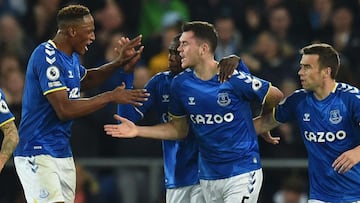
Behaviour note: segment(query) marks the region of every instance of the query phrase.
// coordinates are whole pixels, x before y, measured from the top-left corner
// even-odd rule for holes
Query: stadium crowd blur
[[[122,36],[134,37],[138,34],[143,34],[144,53],[133,74],[128,74],[119,70],[100,88],[81,93],[87,96],[112,89],[125,80],[128,87],[142,88],[151,77],[158,72],[166,70],[168,61],[168,45],[172,38],[180,31],[182,22],[190,20],[203,20],[214,24],[219,34],[219,42],[216,51],[216,60],[231,54],[239,55],[254,75],[269,80],[287,95],[300,87],[297,73],[299,66],[298,49],[313,42],[325,42],[331,44],[341,55],[341,67],[338,79],[360,88],[360,0],[182,0],[116,0],[76,1],[46,0],[1,0],[0,5],[0,86],[5,92],[9,106],[19,124],[21,113],[21,99],[27,62],[30,54],[36,45],[52,38],[56,31],[56,15],[59,8],[71,2],[80,3],[89,7],[95,19],[96,31],[96,39],[82,59],[86,68],[95,67],[111,59],[114,42]],[[117,105],[111,104],[103,109],[74,121],[72,136],[73,153],[75,158],[162,158],[161,142],[157,140],[143,139],[115,139],[105,135],[103,128],[104,123],[114,123],[113,114],[117,112]],[[142,203],[163,202],[161,193],[157,201],[149,201],[146,183],[149,175],[145,169],[138,167],[133,167],[115,170],[110,168],[98,170],[88,169],[79,166],[79,170],[86,171],[78,174],[79,182],[76,203],[107,202]],[[271,134],[282,137],[280,144],[275,146],[266,143],[259,139],[262,158],[306,158],[306,152],[297,129],[291,123],[276,128]],[[264,182],[259,202],[272,202],[274,193],[281,189],[287,177],[298,177],[287,180],[301,181],[302,188],[296,190],[303,196],[306,192],[307,170],[287,169],[278,170],[264,169]],[[13,167],[8,167],[0,176],[0,202],[24,202],[21,192],[21,188]],[[140,123],[144,125],[151,125],[157,123],[156,113],[149,113]],[[294,182],[286,185],[300,185]],[[161,180],[159,188],[163,185]]]

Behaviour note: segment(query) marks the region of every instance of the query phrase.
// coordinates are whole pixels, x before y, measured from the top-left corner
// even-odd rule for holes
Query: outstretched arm
[[[7,123],[6,123],[0,127],[4,135],[0,153],[0,172],[1,172],[6,163],[11,156],[15,149],[19,141],[19,138],[17,129],[14,122],[12,121]]]
[[[132,122],[125,118],[118,115],[114,115],[115,119],[121,122],[121,124],[109,124],[104,126],[104,129],[107,134],[113,137],[124,138],[132,138],[137,136],[147,138],[170,140],[182,139],[187,136],[189,126],[186,117],[174,117],[170,122],[156,125],[154,126],[137,126]]]

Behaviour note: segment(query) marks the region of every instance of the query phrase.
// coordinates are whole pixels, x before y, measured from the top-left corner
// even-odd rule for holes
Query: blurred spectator
[[[26,13],[27,7],[27,1],[25,0],[1,0],[0,3],[0,13],[11,13],[17,16],[17,17],[21,17]]]
[[[249,53],[245,53],[241,56],[244,61],[248,66],[251,72],[258,77],[263,78],[271,82],[275,86],[279,87],[283,80],[287,78],[291,78],[297,82],[297,65],[298,61],[296,59],[295,50],[283,43],[273,34],[269,32],[265,31],[259,34],[255,44],[251,48]]]
[[[24,18],[22,23],[26,31],[27,35],[31,37],[35,44],[41,43],[51,38],[55,35],[57,30],[56,19],[57,12],[62,5],[60,0],[29,0],[28,3],[29,8]]]
[[[242,38],[241,34],[237,29],[234,21],[232,17],[228,15],[220,15],[215,19],[214,26],[218,33],[218,43],[215,52],[215,59],[219,61],[221,59],[226,56],[233,54],[234,54],[238,55],[240,53],[240,49],[242,44]]]
[[[305,45],[309,41],[307,35],[303,32],[305,31],[299,32],[293,32],[292,30],[293,22],[292,17],[290,14],[289,8],[284,5],[277,5],[272,8],[269,12],[268,17],[268,21],[269,31],[271,31],[276,37],[282,41],[295,49],[297,49]]]
[[[240,12],[238,13],[239,17],[239,22],[237,27],[239,28],[242,34],[243,38],[243,42],[244,44],[243,49],[247,49],[251,44],[253,44],[256,39],[257,35],[264,29],[264,20],[262,17],[259,6],[251,4],[245,6],[244,12]]]
[[[135,68],[134,73],[134,80],[133,85],[134,89],[140,88],[144,88],[146,83],[150,80],[151,76],[151,74],[149,70],[146,66],[139,66]]]
[[[180,0],[142,0],[140,15],[140,22],[139,33],[143,34],[144,41],[150,37],[158,34],[162,29],[162,27],[167,26],[163,24],[168,20],[173,22],[174,20],[171,18],[179,18],[173,15],[175,13],[180,16],[181,20],[187,21],[190,19],[189,16],[188,6],[184,2]],[[171,13],[167,16],[165,15]]]
[[[312,39],[313,38],[320,38],[331,31],[331,20],[333,9],[334,0],[313,0],[311,5],[308,11],[309,19],[313,33]]]
[[[21,115],[22,99],[24,83],[24,74],[21,68],[20,61],[16,56],[12,55],[5,55],[0,58],[0,85],[4,92],[6,96],[8,105],[12,112],[15,117],[15,125],[19,126]]]
[[[100,197],[100,191],[99,184],[95,177],[87,170],[82,166],[80,164],[76,164],[76,185],[75,198],[74,203],[94,203],[103,202]]]
[[[163,16],[161,20],[161,28],[160,32],[154,34],[146,39],[145,38],[144,44],[145,48],[142,57],[142,61],[148,66],[150,66],[150,60],[153,59],[151,66],[158,70],[154,70],[152,74],[155,74],[159,70],[163,70],[164,66],[167,67],[167,46],[169,42],[169,39],[172,39],[171,36],[176,36],[173,34],[181,32],[181,26],[185,19],[181,15],[178,11],[167,11]],[[159,69],[158,64],[160,67]]]
[[[104,62],[105,54],[108,44],[114,41],[110,42],[112,35],[116,34],[120,34],[128,36],[127,29],[125,25],[125,19],[122,8],[120,6],[116,1],[112,0],[102,0],[101,2],[93,13],[94,13],[94,19],[96,23],[96,29],[95,31],[96,35],[96,39],[92,45],[91,44],[92,48],[88,50],[88,51],[84,57],[85,66],[89,67],[93,67],[98,66],[100,62]],[[115,41],[115,46],[117,43]]]
[[[0,77],[4,77],[4,75],[8,72],[16,70],[17,71],[24,70],[18,57],[17,56],[17,55],[7,52],[5,52],[1,55],[0,56]]]
[[[236,21],[238,19],[236,13],[237,12],[242,8],[243,4],[244,1],[232,0],[195,0],[197,1],[191,0],[185,0],[187,4],[190,11],[190,15],[192,20],[197,20],[206,21],[212,23],[214,23],[215,17],[220,14],[226,14],[233,17]]]
[[[360,35],[355,28],[357,25],[354,24],[354,14],[352,9],[345,5],[340,5],[334,9],[331,24],[332,31],[327,33],[327,35],[322,39],[320,41],[328,43],[332,45],[340,53],[340,57],[342,66],[338,76],[338,81],[346,81],[351,84],[358,87],[360,85],[358,77],[355,76],[360,73],[360,59],[358,55],[360,52]]]
[[[283,182],[281,187],[279,191],[278,191],[274,194],[273,199],[274,203],[307,203],[308,197],[307,199],[307,195],[305,191],[305,186],[304,179],[301,177],[294,175],[293,176],[287,177]]]
[[[14,55],[18,55],[20,60],[21,60],[21,64],[25,64],[30,56],[31,52],[35,45],[32,40],[25,34],[16,18],[12,15],[8,14],[5,14],[0,16],[0,50],[3,52],[10,53]],[[26,70],[25,65],[21,70]]]
[[[161,40],[159,44],[161,46],[161,50],[151,57],[150,57],[148,65],[150,72],[151,77],[157,73],[167,70],[168,66],[168,48],[171,41],[177,34],[181,32],[181,22],[183,21],[177,20],[179,21],[171,22],[166,22],[168,23],[164,25],[163,31],[161,34]]]

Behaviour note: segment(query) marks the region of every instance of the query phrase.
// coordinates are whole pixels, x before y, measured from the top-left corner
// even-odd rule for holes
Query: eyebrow
[[[300,62],[300,66],[307,67],[311,67],[311,65],[309,64],[301,64]]]

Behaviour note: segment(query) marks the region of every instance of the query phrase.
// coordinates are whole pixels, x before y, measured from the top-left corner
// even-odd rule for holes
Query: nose
[[[177,49],[177,51],[181,52],[182,50],[182,44],[180,44]]]
[[[92,32],[90,38],[93,42],[94,41],[96,37],[95,38],[95,34],[96,33]]]
[[[297,73],[299,76],[303,74],[302,68],[301,67]]]

